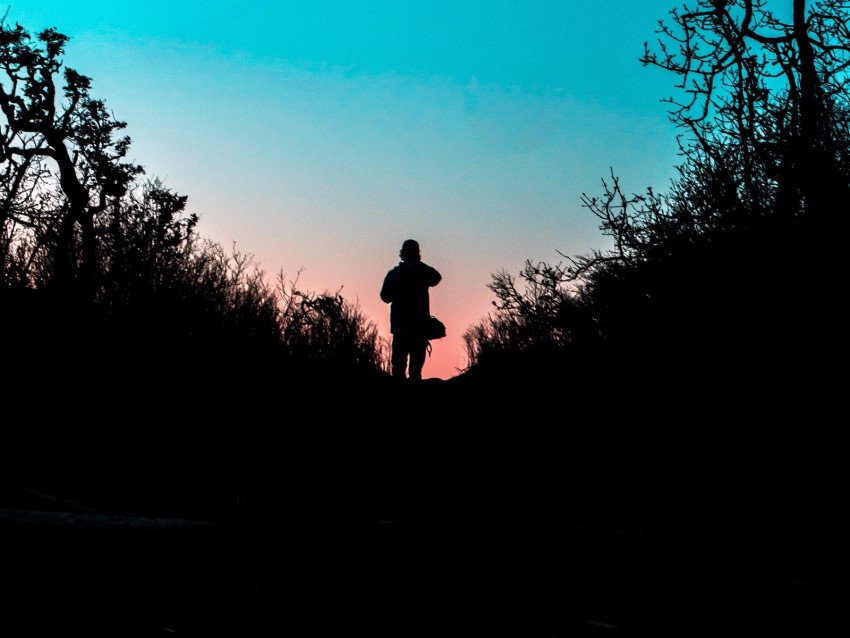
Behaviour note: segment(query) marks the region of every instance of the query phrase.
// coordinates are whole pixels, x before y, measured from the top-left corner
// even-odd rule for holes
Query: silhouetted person
[[[441,275],[437,270],[421,261],[420,248],[417,241],[410,239],[404,241],[399,254],[401,262],[387,273],[379,295],[383,301],[390,304],[390,331],[392,335],[391,374],[394,379],[421,380],[428,344],[425,331],[430,312],[429,288],[437,285],[441,280]]]

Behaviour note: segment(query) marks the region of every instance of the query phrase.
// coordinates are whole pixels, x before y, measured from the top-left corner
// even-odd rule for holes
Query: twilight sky
[[[0,5],[8,24],[19,23],[32,34],[51,26],[70,37],[64,63],[92,79],[92,96],[103,99],[133,140],[129,157],[175,192],[189,197],[188,210],[200,215],[199,234],[251,256],[271,279],[281,273],[309,292],[339,292],[389,337],[389,309],[377,296],[385,273],[397,263],[400,244],[409,237],[420,241],[423,259],[443,273],[443,282],[431,292],[432,312],[446,322],[449,337],[435,343],[423,376],[449,378],[468,365],[462,334],[492,311],[493,294],[487,287],[496,271],[518,274],[527,259],[554,263],[610,245],[593,214],[581,206],[581,194],[601,195],[601,180],[616,172],[626,192],[666,191],[677,162],[676,133],[660,100],[674,93],[675,77],[639,64],[644,41],[654,42],[656,26],[680,0],[321,0],[198,1],[24,0]]]

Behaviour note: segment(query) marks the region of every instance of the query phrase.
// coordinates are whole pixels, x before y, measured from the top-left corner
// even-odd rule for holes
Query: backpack
[[[428,341],[427,348],[428,357],[431,355],[432,349],[431,340],[440,339],[446,336],[446,327],[439,319],[432,315],[428,319],[426,325],[426,330],[425,335]]]
[[[444,338],[446,335],[446,327],[439,319],[432,315],[431,315],[427,321],[426,330],[426,337],[429,341],[431,340]]]

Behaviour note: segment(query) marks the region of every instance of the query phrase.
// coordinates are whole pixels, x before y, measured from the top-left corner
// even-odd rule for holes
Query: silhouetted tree
[[[693,6],[671,11],[672,26],[660,21],[658,53],[647,47],[641,61],[678,74],[683,98],[669,98],[672,120],[688,132],[692,140],[684,155],[697,164],[710,163],[728,168],[727,195],[741,199],[744,207],[753,213],[769,213],[785,216],[806,215],[822,226],[844,220],[848,203],[848,82],[847,67],[850,62],[850,6],[842,0],[793,0],[790,18],[785,22],[768,9],[766,0],[698,0]]]
[[[61,60],[68,37],[53,29],[45,29],[34,39],[22,26],[8,27],[3,20],[0,24],[0,108],[5,118],[2,139],[2,159],[8,162],[7,175],[11,173],[9,196],[13,197],[21,191],[16,181],[35,181],[48,187],[54,172],[44,170],[45,162],[56,169],[56,178],[63,197],[41,216],[31,220],[37,230],[33,236],[36,241],[51,240],[52,252],[51,282],[64,298],[73,295],[84,302],[92,302],[95,295],[95,272],[97,261],[96,216],[125,194],[128,186],[144,169],[124,160],[131,141],[128,137],[116,137],[127,124],[113,118],[102,101],[91,97],[91,79],[63,65]],[[64,76],[61,87],[56,84],[61,70]],[[6,211],[6,222],[12,211]]]
[[[850,33],[847,29],[848,7],[844,2],[817,2],[806,15],[806,1],[794,0],[791,21],[783,24],[761,1],[740,0],[727,2],[699,1],[694,9],[672,10],[673,28],[660,23],[660,34],[676,46],[659,41],[660,55],[646,49],[641,61],[679,74],[683,99],[670,98],[672,121],[687,131],[681,144],[684,160],[668,195],[660,198],[650,188],[644,196],[625,196],[614,178],[602,198],[584,198],[584,204],[602,219],[602,230],[615,238],[616,251],[577,261],[573,275],[582,276],[597,301],[612,284],[612,259],[627,267],[628,291],[653,309],[648,327],[668,324],[663,330],[676,340],[687,336],[712,348],[720,342],[738,350],[755,347],[756,356],[785,351],[835,328],[833,300],[843,281],[843,243],[850,200],[850,134],[846,68],[850,58]],[[803,290],[811,291],[802,304],[797,298]],[[806,256],[795,265],[795,256]]]
[[[523,296],[503,274],[494,277],[500,312],[487,329],[486,322],[468,333],[469,359],[500,345],[501,334],[522,333],[524,338],[511,338],[512,347],[525,348],[531,321],[541,309],[553,325],[559,315],[575,330],[559,326],[553,334],[582,335],[581,343],[594,342],[619,360],[684,379],[695,368],[708,377],[749,373],[753,366],[776,375],[836,347],[842,331],[838,304],[846,270],[842,249],[850,200],[850,112],[847,107],[847,70],[850,48],[847,2],[818,1],[806,15],[806,2],[795,0],[790,21],[783,24],[760,0],[699,1],[694,9],[671,10],[673,27],[660,21],[660,54],[646,48],[641,61],[679,75],[682,99],[669,98],[671,120],[684,130],[679,140],[683,160],[668,191],[662,195],[650,188],[643,194],[628,194],[615,174],[603,182],[602,196],[582,196],[582,204],[600,219],[602,233],[613,238],[613,249],[571,258],[556,270],[558,285],[578,313],[565,314],[541,304],[503,303]],[[526,300],[537,297],[526,267]],[[564,347],[575,346],[575,336]]]
[[[352,366],[379,372],[386,356],[374,325],[339,294],[317,294],[272,285],[247,253],[226,250],[197,234],[198,216],[186,211],[187,197],[172,192],[157,179],[143,179],[144,169],[125,160],[131,139],[118,136],[126,124],[115,119],[102,101],[91,97],[91,79],[63,65],[62,57],[68,37],[50,28],[33,37],[20,25],[10,27],[0,19],[0,248],[3,257],[0,271],[1,333],[14,335],[12,353],[5,358],[10,369],[24,360],[26,369],[42,369],[48,359],[70,373],[56,377],[89,382],[93,376],[70,374],[86,361],[98,361],[112,384],[132,385],[140,377],[158,379],[146,371],[159,368],[178,369],[185,381],[199,376],[202,382],[219,374],[242,379],[293,371],[304,365]]]

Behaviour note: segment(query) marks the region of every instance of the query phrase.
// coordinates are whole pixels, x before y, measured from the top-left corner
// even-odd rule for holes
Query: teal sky
[[[675,131],[660,100],[674,92],[675,77],[639,64],[644,40],[654,41],[657,24],[678,3],[671,0],[605,0],[443,1],[287,0],[252,2],[29,0],[5,4],[7,24],[19,23],[32,33],[51,26],[70,36],[64,63],[93,79],[93,96],[103,99],[134,141],[129,156],[175,192],[189,196],[189,210],[200,215],[200,234],[247,254],[272,278],[281,273],[309,292],[340,291],[388,336],[389,309],[377,297],[384,274],[397,262],[398,247],[409,237],[420,241],[424,260],[442,272],[444,281],[432,291],[432,311],[446,322],[449,336],[435,345],[424,376],[448,378],[468,364],[461,334],[491,312],[494,297],[487,287],[496,271],[519,273],[526,259],[553,263],[609,245],[594,216],[581,205],[581,194],[598,195],[612,168],[627,191],[666,190],[677,162]]]

